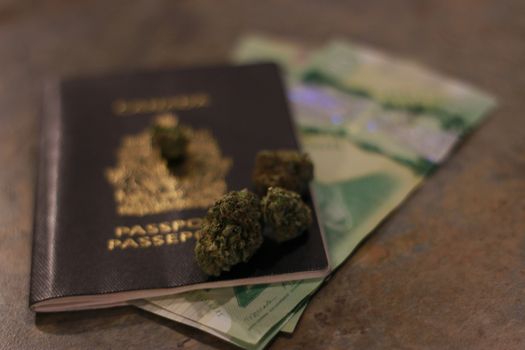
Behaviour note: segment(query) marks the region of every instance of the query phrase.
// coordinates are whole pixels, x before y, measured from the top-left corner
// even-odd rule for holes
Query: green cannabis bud
[[[207,275],[219,276],[222,271],[229,271],[231,267],[241,262],[247,262],[254,254],[261,245],[263,241],[261,221],[260,202],[258,196],[245,189],[241,191],[233,191],[226,194],[215,203],[208,211],[201,228],[201,234],[197,241],[195,248],[195,254],[198,265]]]
[[[278,242],[283,242],[299,236],[312,224],[312,214],[310,209],[303,201],[298,193],[277,187],[270,187],[266,195],[261,201],[261,209],[264,222],[271,232],[271,238]]]
[[[175,117],[168,115],[157,117],[154,124],[151,128],[151,133],[152,145],[159,148],[162,157],[169,162],[173,162],[175,163],[181,161],[184,157],[186,153],[189,140],[189,133],[188,129],[180,125]]]
[[[308,155],[294,150],[283,150],[271,151],[265,150],[258,153],[256,157],[254,170],[252,176],[253,182],[258,192],[264,194],[269,187],[281,187],[302,194],[307,190],[309,181],[313,179],[313,165]]]

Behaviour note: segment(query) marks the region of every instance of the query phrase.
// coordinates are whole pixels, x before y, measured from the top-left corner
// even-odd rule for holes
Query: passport
[[[300,237],[284,244],[277,244],[267,239],[249,262],[239,264],[219,277],[209,277],[199,269],[194,256],[195,239],[206,210],[226,192],[245,188],[252,189],[251,174],[257,152],[266,149],[299,149],[279,71],[274,64],[204,67],[167,71],[151,71],[67,79],[46,86],[35,207],[29,308],[37,312],[51,312],[120,306],[132,300],[179,293],[198,289],[280,282],[326,276],[330,269],[323,235],[315,211],[314,193],[308,192],[305,201],[313,209],[313,225]],[[170,170],[151,145],[150,126],[158,119],[186,125],[191,131],[187,158],[177,171]]]

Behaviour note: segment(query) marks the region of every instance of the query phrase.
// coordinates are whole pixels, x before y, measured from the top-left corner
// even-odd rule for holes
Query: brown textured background
[[[236,38],[245,30],[284,35],[316,45],[333,36],[344,36],[420,62],[484,88],[498,97],[501,106],[492,116],[421,189],[376,232],[314,298],[293,336],[280,336],[270,347],[277,349],[525,349],[525,341],[525,5],[524,1],[459,0],[297,1],[123,1],[119,0],[47,1],[0,0],[0,267],[0,349],[32,348],[119,349],[228,349],[233,347],[203,333],[132,308],[34,316],[27,308],[38,113],[41,81],[48,76],[96,73],[137,68],[169,67],[225,61]]]

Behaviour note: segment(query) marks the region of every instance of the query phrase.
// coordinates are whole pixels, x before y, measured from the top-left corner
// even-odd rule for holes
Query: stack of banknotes
[[[288,94],[303,149],[311,155],[315,166],[314,188],[318,202],[319,214],[325,230],[332,267],[337,268],[355,250],[359,243],[423,181],[425,177],[447,157],[461,138],[474,128],[495,105],[495,99],[473,87],[430,71],[412,62],[392,57],[368,48],[343,40],[334,40],[317,49],[308,49],[296,43],[258,36],[249,36],[241,39],[233,51],[233,61],[240,62],[273,61],[280,64],[287,77]],[[136,306],[166,318],[195,327],[246,349],[262,349],[280,332],[293,332],[312,294],[323,285],[323,280],[313,280],[198,291],[136,302]]]

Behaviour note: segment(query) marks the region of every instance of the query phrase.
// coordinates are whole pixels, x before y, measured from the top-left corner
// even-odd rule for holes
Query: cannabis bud
[[[152,146],[160,148],[161,156],[169,162],[178,162],[182,160],[186,153],[189,140],[189,133],[188,129],[180,125],[175,117],[171,115],[165,115],[157,118],[154,125],[151,128],[151,132]]]
[[[249,260],[261,245],[263,241],[261,222],[260,203],[259,199],[255,194],[245,189],[241,191],[233,191],[226,194],[209,209],[201,227],[201,234],[197,241],[195,248],[196,261],[203,271],[209,275],[219,276],[222,271],[229,271],[232,266]]]
[[[261,151],[256,155],[255,166],[252,176],[253,182],[258,192],[263,193],[270,187],[280,187],[303,194],[307,189],[309,181],[313,179],[313,165],[308,155],[294,150],[285,150],[269,151]]]
[[[297,237],[305,231],[312,223],[312,214],[310,209],[302,200],[298,193],[277,187],[270,187],[266,195],[261,201],[261,208],[263,219],[265,223],[272,233],[270,238],[279,242],[283,242]]]

